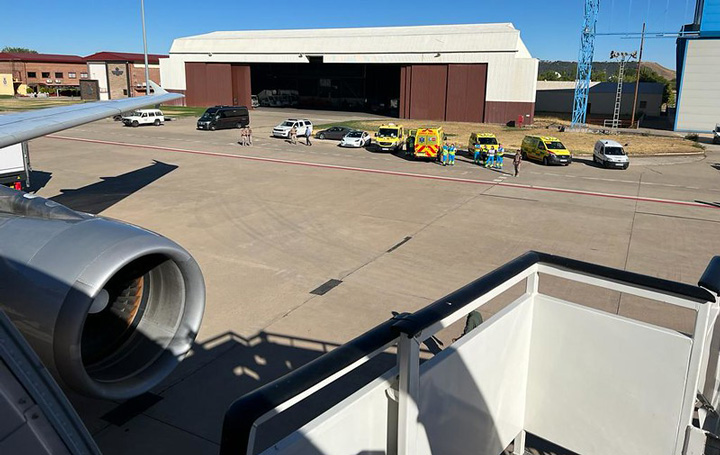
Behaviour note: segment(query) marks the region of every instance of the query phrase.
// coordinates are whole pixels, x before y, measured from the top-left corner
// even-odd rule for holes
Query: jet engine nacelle
[[[166,377],[190,349],[201,324],[205,301],[205,285],[199,266],[189,253],[177,244],[155,233],[125,223],[76,212],[54,202],[0,187],[0,305],[27,339],[49,369],[61,383],[82,394],[105,399],[125,399],[144,393]]]

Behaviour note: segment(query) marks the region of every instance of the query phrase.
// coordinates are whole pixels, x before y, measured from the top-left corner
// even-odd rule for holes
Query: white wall
[[[88,63],[89,77],[90,78],[98,81],[99,88],[100,100],[109,100],[108,82],[107,73],[107,68],[105,63]]]
[[[720,38],[714,39],[693,39],[687,41],[684,68],[682,72],[680,90],[678,96],[677,114],[675,128],[679,131],[688,131],[711,132],[720,121]]]
[[[635,455],[639,454],[670,455],[674,453],[677,428],[680,420],[685,381],[692,343],[690,339],[671,330],[659,328],[549,297],[539,296],[535,302],[527,397],[526,430],[582,455]]]
[[[464,455],[470,453],[478,455],[499,455],[524,427],[528,366],[531,338],[533,305],[529,301],[523,304],[510,306],[421,366],[419,421],[421,425],[417,450],[418,454]]]

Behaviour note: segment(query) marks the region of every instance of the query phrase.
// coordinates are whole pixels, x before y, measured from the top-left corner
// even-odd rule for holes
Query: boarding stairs
[[[499,455],[512,446],[514,455],[525,453],[526,434],[546,440],[571,452],[584,455],[696,455],[713,453],[718,428],[720,329],[720,257],[713,258],[697,287],[538,252],[529,252],[413,314],[401,314],[287,375],[237,400],[226,412],[220,454],[312,454],[353,455],[468,454]],[[325,400],[323,409],[315,409],[274,440],[261,437],[268,428],[277,428],[285,413],[301,411],[308,401],[381,355],[394,358],[393,364],[340,400]],[[468,314],[504,297],[509,303],[477,327],[433,356],[424,355],[421,346],[441,331],[464,320]],[[635,317],[599,310],[586,304],[593,294],[606,292],[643,302],[645,311]],[[686,330],[667,328],[655,322],[658,314],[685,312],[691,322]],[[580,289],[558,298],[558,289]]]

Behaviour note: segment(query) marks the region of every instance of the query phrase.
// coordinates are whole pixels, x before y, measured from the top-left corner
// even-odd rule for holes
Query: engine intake
[[[205,285],[199,266],[186,250],[168,239],[152,232],[125,223],[78,213],[41,198],[31,200],[33,207],[47,206],[49,213],[27,210],[27,204],[13,204],[24,208],[23,216],[3,211],[2,198],[4,193],[0,189],[0,305],[28,340],[48,368],[61,383],[82,394],[105,399],[126,399],[143,393],[159,383],[169,374],[191,348],[201,323],[205,301]]]

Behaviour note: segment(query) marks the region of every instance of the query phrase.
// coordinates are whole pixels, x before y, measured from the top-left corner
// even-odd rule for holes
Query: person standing
[[[446,166],[448,162],[448,157],[449,151],[448,144],[444,143],[441,150],[442,155],[441,162],[443,166]]]
[[[474,145],[474,149],[473,160],[474,164],[480,164],[481,154],[481,148],[476,144]]]
[[[290,130],[289,134],[290,136],[290,140],[291,144],[296,145],[297,143],[297,127],[294,125],[293,125]]]
[[[496,164],[495,168],[502,169],[503,165],[504,151],[502,144],[500,144],[499,147],[496,152]]]
[[[253,145],[252,136],[252,130],[250,126],[247,126],[246,129],[246,135],[247,145],[251,146]]]
[[[456,144],[454,143],[450,145],[449,149],[449,153],[448,164],[452,166],[454,166],[455,162],[456,150]]]
[[[307,125],[306,128],[305,132],[306,144],[308,146],[312,146],[311,140],[312,134],[312,125]]]
[[[486,168],[490,168],[494,167],[495,163],[495,149],[492,147],[488,147],[487,152],[487,158],[485,166]]]
[[[522,159],[522,155],[520,150],[517,150],[516,153],[513,158],[514,173],[514,177],[517,177],[519,174],[519,169]]]
[[[245,128],[241,128],[240,131],[240,138],[238,142],[239,145],[244,146],[246,145],[246,130]]]

